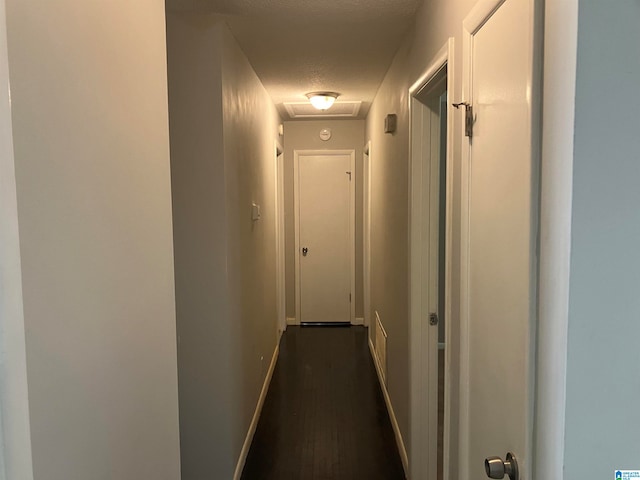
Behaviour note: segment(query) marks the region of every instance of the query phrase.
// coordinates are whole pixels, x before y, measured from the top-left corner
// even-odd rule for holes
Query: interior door
[[[354,256],[353,235],[354,218],[352,183],[354,160],[354,152],[327,152],[296,153],[295,163],[297,167],[297,189],[298,227],[297,246],[298,282],[298,317],[301,323],[332,323],[352,321],[352,285]]]
[[[463,197],[463,208],[462,373],[461,460],[463,480],[486,478],[485,466],[493,470],[494,479],[514,468],[514,462],[504,462],[507,452],[514,453],[519,469],[519,478],[530,478],[533,400],[533,336],[536,314],[536,298],[537,172],[533,132],[533,0],[481,1],[465,21],[465,93],[472,108],[473,122],[472,138],[466,138],[467,155],[463,162],[463,181],[466,187]]]

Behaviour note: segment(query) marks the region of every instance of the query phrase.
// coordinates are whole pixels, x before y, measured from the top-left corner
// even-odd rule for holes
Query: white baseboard
[[[233,478],[235,480],[240,480],[245,464],[248,453],[255,433],[262,409],[277,360],[279,352],[279,344],[277,344],[274,351],[272,358],[256,407],[244,444],[239,457]]]
[[[301,325],[295,317],[287,317],[286,320],[286,324],[292,326]]]
[[[408,456],[398,423],[392,406],[388,391],[385,384],[375,351],[371,338],[369,338],[369,347],[379,380],[392,425],[405,474],[405,478],[409,478],[408,474],[409,470]]]
[[[352,325],[360,326],[364,325],[364,318],[362,317],[355,317],[354,322],[353,321]]]

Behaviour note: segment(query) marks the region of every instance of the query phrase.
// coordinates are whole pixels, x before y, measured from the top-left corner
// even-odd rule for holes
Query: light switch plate
[[[255,221],[260,219],[261,218],[260,205],[258,205],[254,203],[252,203],[252,220]]]

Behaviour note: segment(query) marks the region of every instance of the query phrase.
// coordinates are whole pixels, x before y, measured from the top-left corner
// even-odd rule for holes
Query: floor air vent
[[[375,330],[375,349],[378,365],[384,381],[386,386],[387,380],[386,357],[387,332],[384,329],[378,313],[376,310],[375,315],[376,315]]]

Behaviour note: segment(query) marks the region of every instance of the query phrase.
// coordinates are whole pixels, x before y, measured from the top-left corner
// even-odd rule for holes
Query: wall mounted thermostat
[[[331,129],[327,128],[325,128],[321,130],[319,136],[322,141],[327,141],[331,138],[332,134]]]

